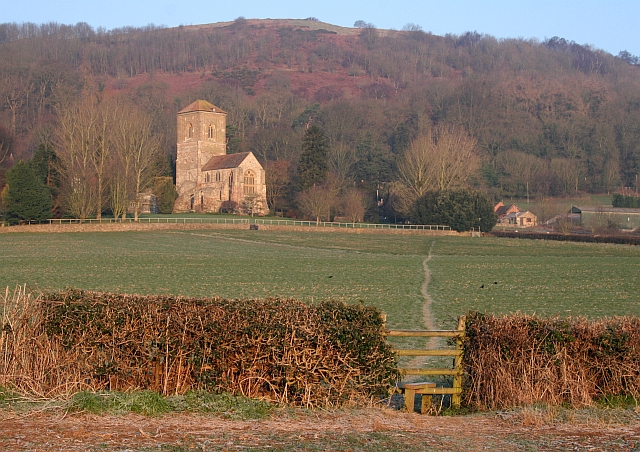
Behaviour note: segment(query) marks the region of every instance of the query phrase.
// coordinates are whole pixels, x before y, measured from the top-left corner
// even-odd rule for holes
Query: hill
[[[287,160],[295,169],[305,125],[312,121],[323,128],[330,144],[329,165],[335,175],[370,192],[397,180],[396,163],[414,139],[438,123],[455,126],[476,139],[481,165],[471,182],[498,197],[530,195],[535,197],[569,195],[579,192],[608,192],[623,186],[635,186],[640,160],[640,69],[634,56],[622,53],[618,56],[556,37],[543,41],[496,38],[471,32],[460,35],[437,36],[408,25],[401,31],[379,30],[366,23],[362,28],[338,27],[315,20],[248,20],[241,18],[231,22],[170,28],[153,27],[94,30],[86,24],[0,24],[0,90],[3,94],[0,115],[0,141],[10,144],[14,159],[28,158],[43,141],[54,142],[53,127],[60,109],[89,93],[99,96],[128,96],[154,117],[155,129],[170,161],[175,152],[175,112],[196,98],[206,98],[228,112],[229,152],[252,150],[262,161]],[[6,168],[10,147],[4,146]]]

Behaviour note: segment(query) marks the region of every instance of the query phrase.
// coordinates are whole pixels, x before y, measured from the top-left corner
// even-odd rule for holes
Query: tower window
[[[210,139],[214,139],[215,137],[215,126],[212,124],[210,124],[208,128],[208,138]]]
[[[193,138],[194,133],[194,129],[192,124],[190,122],[187,127],[187,137],[188,139]]]

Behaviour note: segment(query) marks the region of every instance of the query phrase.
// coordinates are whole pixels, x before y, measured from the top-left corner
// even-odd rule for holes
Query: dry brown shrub
[[[467,335],[465,344],[464,361],[467,378],[464,397],[467,404],[482,409],[494,409],[539,403],[555,405],[568,404],[574,406],[590,406],[596,398],[608,395],[619,395],[640,396],[640,319],[633,317],[619,317],[590,321],[583,318],[562,319],[558,318],[541,319],[533,316],[516,314],[499,316],[470,313],[467,318]]]
[[[44,295],[36,299],[21,289],[12,299],[7,292],[3,305],[3,329],[0,345],[3,360],[0,364],[0,384],[9,385],[19,390],[48,397],[83,390],[113,390],[150,389],[165,394],[180,394],[190,390],[224,391],[286,403],[307,406],[331,406],[366,400],[385,391],[399,377],[393,353],[385,340],[383,319],[375,308],[331,302],[309,305],[293,300],[272,299],[258,300],[196,299],[179,297],[126,295],[70,290]]]

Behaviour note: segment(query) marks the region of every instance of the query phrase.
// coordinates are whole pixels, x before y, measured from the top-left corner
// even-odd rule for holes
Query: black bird
[[[329,277],[328,275],[328,278],[332,278],[333,276],[334,275],[330,275]]]
[[[496,285],[499,283],[497,281],[493,283]]]
[[[481,289],[485,287],[483,283],[480,287]]]

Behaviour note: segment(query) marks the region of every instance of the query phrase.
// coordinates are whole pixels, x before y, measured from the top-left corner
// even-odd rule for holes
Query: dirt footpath
[[[153,418],[136,415],[106,416],[38,412],[19,415],[11,412],[0,412],[0,450],[67,451],[107,450],[111,451],[158,450],[184,451],[235,450],[400,450],[406,451],[437,450],[463,451],[486,450],[605,450],[640,451],[640,422],[632,425],[608,425],[602,422],[580,423],[546,423],[541,419],[495,413],[452,417],[436,417],[405,413],[388,409],[373,408],[335,412],[313,411],[284,411],[274,414],[270,420],[254,421],[226,420],[220,417],[182,414],[176,414]]]

